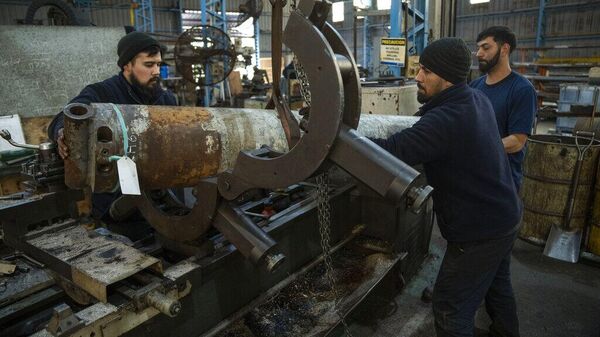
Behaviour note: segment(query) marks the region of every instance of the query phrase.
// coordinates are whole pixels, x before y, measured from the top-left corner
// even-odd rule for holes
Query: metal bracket
[[[201,181],[194,189],[194,193],[198,199],[196,203],[189,213],[183,216],[171,216],[156,208],[148,191],[143,191],[143,195],[137,198],[137,205],[143,215],[157,232],[168,239],[180,242],[191,242],[200,238],[207,232],[211,225],[217,206],[219,197],[217,187],[216,178],[211,178]]]
[[[360,102],[360,84],[354,60],[341,38],[328,23],[324,23],[316,19],[326,17],[329,7],[317,6],[313,0],[302,0],[298,9],[292,12],[284,32],[284,42],[297,56],[303,66],[311,85],[312,97],[312,105],[309,122],[305,133],[290,151],[275,158],[261,158],[246,152],[241,152],[232,171],[222,173],[218,180],[219,192],[226,199],[231,200],[248,190],[254,188],[267,188],[272,189],[281,188],[305,180],[317,171],[324,162],[332,147],[343,121],[354,127],[358,125]],[[312,21],[306,17],[314,19],[321,26],[322,30]]]
[[[70,332],[72,332],[84,326],[84,322],[75,316],[71,308],[67,304],[63,303],[55,307],[54,307],[52,316],[48,324],[47,330],[54,336],[59,337],[64,336],[68,336]]]

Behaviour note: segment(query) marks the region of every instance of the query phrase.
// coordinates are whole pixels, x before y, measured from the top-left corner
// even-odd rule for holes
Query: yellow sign
[[[393,65],[400,66],[404,66],[405,62],[406,52],[406,39],[402,38],[381,38],[380,47],[380,63]]]

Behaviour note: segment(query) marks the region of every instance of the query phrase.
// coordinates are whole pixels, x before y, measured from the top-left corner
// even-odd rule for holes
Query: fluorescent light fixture
[[[360,9],[365,9],[370,8],[372,4],[371,1],[372,0],[353,0],[353,6]]]
[[[489,0],[470,0],[470,4],[476,4],[487,3],[491,1]]]
[[[377,9],[380,10],[390,10],[391,8],[391,0],[377,0]]]
[[[344,21],[344,3],[345,2],[342,1],[338,2],[334,2],[332,5],[332,21],[335,22],[340,22]]]

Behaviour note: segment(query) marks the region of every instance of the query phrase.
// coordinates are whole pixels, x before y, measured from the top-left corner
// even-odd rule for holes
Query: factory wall
[[[515,1],[495,0],[483,4],[471,5],[468,0],[456,0],[456,30],[455,35],[464,39],[471,47],[475,47],[477,34],[486,27],[494,25],[505,25],[511,27],[517,36],[519,47],[534,47],[536,38],[540,0],[519,0]],[[559,46],[588,46],[593,45],[600,46],[600,1],[554,0],[548,0],[545,9],[544,47]],[[544,52],[545,57],[589,57],[600,56],[600,48],[582,49],[571,48]],[[521,57],[530,57],[533,55],[521,55]]]
[[[180,32],[180,9],[187,9],[200,10],[200,0],[182,0],[178,8],[178,1],[166,0],[153,0],[155,33],[177,36]],[[90,18],[94,25],[103,27],[131,25],[130,10],[128,1],[113,1],[102,0],[95,1],[90,11],[86,13]],[[19,20],[23,19],[31,1],[0,1],[0,25],[9,25],[20,24]],[[260,41],[261,57],[270,57],[271,53],[271,5],[269,0],[263,0],[263,13],[259,20],[261,35]],[[226,5],[227,11],[237,11],[240,4],[244,3],[244,0],[227,0]],[[284,9],[284,26],[289,16],[289,4]],[[36,18],[43,19],[45,13],[43,9],[36,14]]]

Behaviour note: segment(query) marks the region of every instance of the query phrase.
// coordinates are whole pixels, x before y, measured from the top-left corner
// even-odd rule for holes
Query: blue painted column
[[[391,0],[390,17],[390,32],[389,37],[396,38],[402,37],[402,31],[401,33],[402,23],[402,5],[401,0]],[[395,77],[399,77],[402,69],[398,66],[390,66],[390,70],[391,69]]]
[[[547,1],[548,0],[540,0],[538,15],[537,29],[536,34],[536,47],[538,48],[542,46],[543,46],[544,42],[545,20],[545,8]]]
[[[208,25],[207,0],[200,0],[201,16],[201,25]],[[205,107],[210,106],[212,86],[204,86],[204,98],[203,103]],[[209,82],[210,80],[210,69],[209,65],[205,65],[204,69],[206,81]]]
[[[366,70],[367,69],[370,61],[370,56],[369,35],[369,27],[368,16],[364,16],[363,27],[363,32],[362,36],[363,42],[363,66]]]
[[[135,27],[137,31],[150,32],[154,32],[154,24],[153,9],[152,0],[137,0],[133,1],[139,5],[135,10]]]
[[[254,23],[254,35],[255,55],[255,64],[258,68],[260,65],[260,27],[259,20],[255,18]]]

